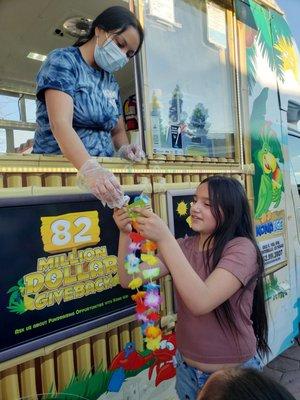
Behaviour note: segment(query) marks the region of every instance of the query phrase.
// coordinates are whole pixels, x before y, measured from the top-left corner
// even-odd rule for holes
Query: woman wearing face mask
[[[138,161],[145,156],[142,150],[138,145],[130,145],[127,138],[122,115],[122,104],[119,92],[119,87],[112,73],[125,66],[128,61],[137,54],[141,47],[144,35],[142,27],[134,14],[124,7],[114,6],[105,10],[93,21],[89,35],[85,38],[79,39],[74,46],[57,49],[51,52],[42,66],[37,76],[37,128],[35,134],[33,153],[42,154],[59,154],[63,153],[78,170],[79,183],[86,187],[99,199],[110,207],[121,207],[123,203],[123,194],[120,186],[114,175],[99,164],[92,156],[112,156],[116,149],[119,156],[133,161]]]

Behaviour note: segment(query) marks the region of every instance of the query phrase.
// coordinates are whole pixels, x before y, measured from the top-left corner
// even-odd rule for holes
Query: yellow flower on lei
[[[142,253],[141,258],[142,261],[147,263],[148,265],[153,266],[157,264],[158,264],[158,258],[150,254],[143,254]]]
[[[155,278],[159,276],[160,272],[160,268],[148,268],[150,269],[143,270],[142,274],[143,274],[144,279],[150,279],[150,280]]]
[[[132,300],[135,301],[141,299],[145,297],[146,293],[145,291],[139,291],[139,292],[131,296]]]
[[[162,338],[162,334],[161,329],[155,326],[150,326],[146,329],[145,333],[146,337],[145,340],[147,349],[151,350],[155,350],[159,349],[161,340]]]
[[[161,335],[154,339],[148,338],[146,336],[145,340],[147,349],[154,351],[154,350],[158,350],[160,347],[160,343],[162,338]]]
[[[159,327],[155,326],[148,326],[146,329],[145,333],[146,337],[153,339],[158,338],[156,337],[161,336],[161,329]]]
[[[143,282],[141,278],[136,278],[132,280],[131,280],[128,285],[129,288],[133,290],[139,288],[141,285],[142,287]]]

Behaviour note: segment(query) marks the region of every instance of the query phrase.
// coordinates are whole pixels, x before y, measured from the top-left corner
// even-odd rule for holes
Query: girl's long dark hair
[[[254,331],[257,341],[257,347],[258,353],[262,356],[267,355],[270,350],[267,343],[268,333],[268,325],[264,294],[263,282],[264,264],[262,256],[255,239],[250,209],[247,197],[244,189],[238,180],[228,177],[216,175],[208,178],[200,183],[208,183],[209,196],[211,207],[211,211],[217,223],[215,230],[206,240],[204,244],[204,249],[207,256],[204,261],[205,265],[209,272],[213,271],[220,260],[226,244],[231,240],[237,237],[245,237],[251,240],[256,249],[257,257],[258,271],[242,290],[241,297],[244,291],[256,281],[251,318],[253,322]],[[221,326],[227,321],[233,334],[236,333],[237,328],[233,316],[231,306],[228,299],[214,311]]]
[[[136,17],[131,11],[124,7],[120,6],[113,6],[108,8],[95,18],[92,24],[88,34],[84,37],[79,38],[73,46],[78,47],[84,44],[94,37],[95,33],[95,28],[97,27],[104,30],[106,32],[114,32],[118,34],[124,32],[127,28],[132,27],[136,29],[139,33],[140,41],[139,46],[135,54],[137,54],[141,47],[144,39],[144,32],[142,27],[140,23]]]

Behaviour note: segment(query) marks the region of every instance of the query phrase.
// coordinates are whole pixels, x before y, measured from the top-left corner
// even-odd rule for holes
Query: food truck
[[[253,213],[256,237],[265,262],[265,288],[269,317],[269,341],[272,359],[292,345],[299,332],[300,288],[300,199],[300,66],[297,46],[283,11],[274,0],[88,0],[84,2],[77,0],[1,0],[0,19],[2,31],[2,49],[0,55],[0,232],[1,297],[0,396],[2,400],[31,399],[176,399],[173,359],[176,349],[176,311],[171,276],[161,279],[161,323],[163,334],[160,349],[152,352],[146,349],[140,325],[135,319],[131,290],[121,288],[117,271],[118,232],[112,218],[112,211],[92,196],[77,187],[76,170],[62,155],[31,155],[35,126],[35,77],[43,61],[52,49],[72,45],[76,39],[87,32],[94,17],[111,5],[121,5],[129,8],[137,15],[145,30],[145,40],[141,53],[116,74],[124,106],[124,116],[130,142],[142,145],[147,158],[136,164],[116,158],[99,158],[99,162],[113,172],[130,198],[143,193],[150,197],[154,211],[166,221],[176,237],[192,234],[189,224],[189,209],[193,194],[201,181],[210,175],[221,174],[238,178],[246,189]],[[109,390],[113,375],[118,368],[124,370],[115,391]],[[134,358],[129,362],[128,343]]]

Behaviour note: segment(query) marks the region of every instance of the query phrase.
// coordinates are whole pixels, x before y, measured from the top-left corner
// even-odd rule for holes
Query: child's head
[[[253,237],[250,209],[247,197],[244,189],[238,180],[230,177],[216,175],[206,179],[198,186],[194,202],[191,207],[192,227],[196,232],[200,232],[206,235],[212,235],[214,239],[221,237],[228,237],[229,240],[235,237],[240,236]]]
[[[233,368],[218,371],[211,376],[198,396],[196,400],[295,400],[295,398],[281,385],[264,374],[253,369]]]

